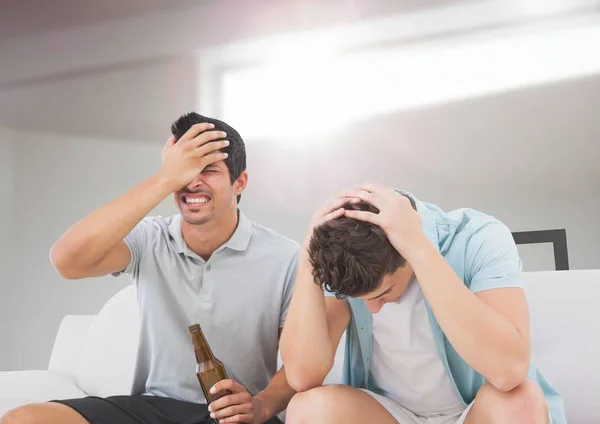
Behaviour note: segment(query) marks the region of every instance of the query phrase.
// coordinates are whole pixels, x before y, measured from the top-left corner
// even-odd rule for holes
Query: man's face
[[[376,290],[361,297],[365,302],[370,312],[374,314],[379,312],[385,304],[398,301],[402,296],[413,279],[413,270],[407,263],[405,266],[401,267],[394,273],[385,276],[381,284]]]
[[[236,181],[232,184],[229,171],[224,161],[220,161],[208,166],[189,184],[180,190],[174,193],[174,198],[184,220],[188,223],[194,225],[200,225],[219,217],[226,216],[232,209],[237,211],[237,195],[241,193],[245,187],[247,180],[247,174],[245,170]]]

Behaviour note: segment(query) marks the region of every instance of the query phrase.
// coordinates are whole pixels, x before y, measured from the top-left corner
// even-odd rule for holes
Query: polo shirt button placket
[[[204,283],[205,287],[205,291],[203,297],[204,300],[208,302],[211,298],[210,293],[210,286],[207,282],[206,280],[206,276],[203,276]],[[208,263],[205,267],[205,271],[208,272],[211,270],[211,265],[209,264]]]

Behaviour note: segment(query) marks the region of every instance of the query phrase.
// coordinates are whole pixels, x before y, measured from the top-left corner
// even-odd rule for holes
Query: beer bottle
[[[195,353],[197,363],[196,374],[208,405],[223,396],[233,393],[229,390],[222,390],[212,395],[209,391],[214,384],[221,380],[228,379],[224,365],[220,360],[215,357],[201,329],[199,324],[189,325],[189,332]]]

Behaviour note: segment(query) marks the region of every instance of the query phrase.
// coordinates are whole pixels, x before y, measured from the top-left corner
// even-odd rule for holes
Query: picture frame
[[[554,256],[555,270],[569,270],[569,262],[566,229],[554,229],[550,230],[542,230],[530,231],[512,232],[513,238],[517,245],[524,244],[552,243],[553,247]]]

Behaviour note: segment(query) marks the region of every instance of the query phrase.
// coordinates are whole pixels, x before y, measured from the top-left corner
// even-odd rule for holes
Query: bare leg
[[[476,396],[473,406],[466,417],[465,424],[550,424],[548,408],[542,390],[534,383],[528,380],[510,392],[501,392],[488,383],[483,385]]]
[[[0,418],[0,424],[54,424],[58,423],[65,424],[89,424],[87,420],[83,418],[80,414],[71,408],[62,404],[49,402],[47,403],[39,403],[21,406],[10,411]]]
[[[358,389],[340,385],[329,385],[320,387],[296,394],[289,403],[286,413],[286,424],[330,424],[334,423],[355,424],[373,423],[382,424],[399,424],[396,420],[370,395]]]

